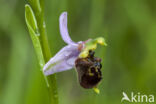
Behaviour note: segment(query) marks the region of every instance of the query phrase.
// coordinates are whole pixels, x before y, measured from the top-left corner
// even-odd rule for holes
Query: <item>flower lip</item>
[[[96,87],[101,80],[102,78],[101,67],[102,69],[101,60],[101,59],[97,57],[94,57],[94,51],[90,50],[89,49],[89,53],[87,57],[85,58],[77,58],[75,62],[76,69],[78,73],[78,76],[80,84],[82,87],[87,89]]]

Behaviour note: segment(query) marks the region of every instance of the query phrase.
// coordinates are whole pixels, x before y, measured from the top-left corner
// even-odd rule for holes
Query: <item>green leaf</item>
[[[40,4],[43,4],[41,3],[45,1],[43,0],[28,0],[28,2],[33,9],[34,12],[36,13],[40,13],[42,10],[41,6],[43,6]]]
[[[39,63],[42,69],[45,63],[42,50],[41,45],[39,39],[39,34],[41,33],[39,33],[36,19],[31,7],[29,6],[31,5],[26,4],[25,7],[25,18],[28,29],[33,43],[37,56],[37,57],[39,61]]]
[[[39,33],[36,19],[31,7],[29,6],[31,5],[26,4],[25,7],[25,18],[28,29],[33,43],[33,45],[35,49],[38,60],[43,74],[44,75],[43,69],[42,71],[44,64],[45,66],[45,62],[43,54],[41,45],[39,39],[39,34],[41,33]],[[48,87],[49,87],[49,84],[47,80],[46,76],[44,76],[46,82]]]

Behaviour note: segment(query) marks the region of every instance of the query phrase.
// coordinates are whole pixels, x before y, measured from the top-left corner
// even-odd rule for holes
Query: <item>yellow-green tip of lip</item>
[[[100,92],[100,90],[98,88],[94,87],[93,89],[98,95]]]
[[[103,37],[98,37],[100,38],[96,38],[97,43],[100,43],[98,44],[103,45],[107,46],[107,45]]]

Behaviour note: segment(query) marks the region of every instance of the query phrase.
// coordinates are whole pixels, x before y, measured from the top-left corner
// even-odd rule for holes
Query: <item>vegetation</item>
[[[49,57],[43,60],[48,61],[51,56],[55,55],[62,47],[66,45],[61,38],[59,30],[59,16],[64,11],[68,11],[68,27],[70,35],[74,41],[85,40],[89,38],[95,38],[100,36],[105,38],[108,47],[98,47],[95,55],[101,57],[103,66],[102,69],[103,78],[99,86],[100,94],[96,94],[93,90],[87,90],[82,88],[78,82],[76,70],[71,70],[59,73],[56,74],[56,78],[58,87],[58,96],[57,94],[53,97],[59,98],[59,104],[120,104],[123,91],[129,95],[132,92],[150,95],[151,94],[156,95],[156,46],[155,48],[156,40],[156,1],[152,0],[112,0],[49,0],[45,0],[44,12],[44,18],[47,30],[47,38],[49,42],[49,47],[51,51],[46,51],[49,55],[43,57]],[[57,93],[55,92],[50,93],[46,83],[39,64],[37,58],[29,33],[25,20],[25,4],[29,4],[29,2],[25,0],[8,0],[10,1],[2,0],[0,2],[0,80],[0,104],[51,104],[51,98],[49,94]],[[54,81],[50,80],[53,84]],[[50,76],[49,80],[53,76]]]

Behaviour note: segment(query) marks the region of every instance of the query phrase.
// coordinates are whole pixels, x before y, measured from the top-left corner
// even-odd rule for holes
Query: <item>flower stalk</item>
[[[44,0],[28,0],[28,4],[25,5],[25,17],[27,26],[33,43],[39,62],[42,72],[43,72],[43,67],[47,61],[51,58],[51,54],[50,49],[48,43],[46,30],[46,26],[44,18]],[[50,104],[58,104],[57,83],[56,85],[56,75],[54,74],[50,76],[45,76],[44,73],[43,74],[45,78],[46,83],[47,81],[47,86],[49,90],[50,100]]]

